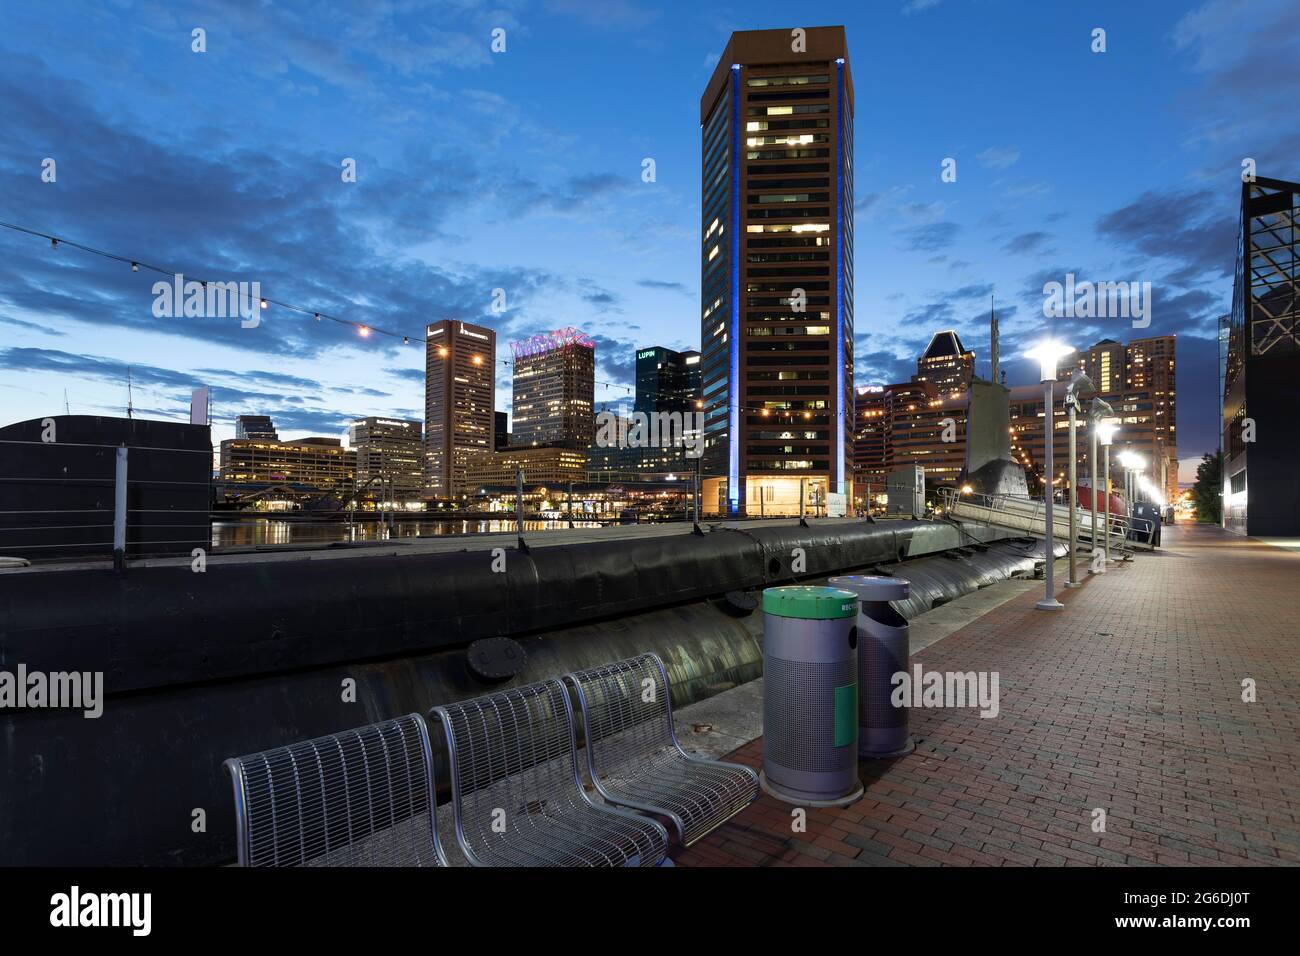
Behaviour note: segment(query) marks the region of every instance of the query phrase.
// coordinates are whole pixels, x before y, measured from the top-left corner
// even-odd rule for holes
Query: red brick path
[[[1300,864],[1300,555],[1196,525],[1165,529],[1165,548],[1059,594],[1064,612],[1035,611],[1039,591],[1019,596],[911,658],[928,670],[1000,672],[1000,716],[981,720],[976,710],[912,710],[913,755],[862,764],[865,798],[849,808],[807,810],[807,833],[792,833],[790,807],[763,793],[755,804],[695,846],[674,854],[677,865],[1012,865]],[[740,749],[730,758],[761,767],[761,738]],[[1256,681],[1258,702],[1243,704],[1241,682],[1248,677]],[[1105,833],[1092,832],[1093,808],[1106,810]]]

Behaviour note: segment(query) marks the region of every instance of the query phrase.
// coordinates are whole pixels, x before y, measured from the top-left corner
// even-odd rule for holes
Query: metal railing
[[[946,513],[985,524],[1041,533],[1046,525],[1046,500],[1025,495],[1004,494],[962,493],[958,488],[942,487],[936,492]],[[1111,512],[1108,517],[1099,511],[1098,518],[1109,534],[1111,547],[1122,549],[1126,544],[1151,549],[1155,528],[1144,520],[1134,521],[1126,515]],[[1094,529],[1091,511],[1075,507],[1078,538],[1101,543],[1103,536],[1100,529]],[[1054,537],[1069,540],[1069,512],[1059,505],[1054,511],[1053,529]]]

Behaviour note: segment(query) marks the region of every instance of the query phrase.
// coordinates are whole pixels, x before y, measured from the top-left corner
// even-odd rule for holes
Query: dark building
[[[757,490],[762,486],[766,513],[797,512],[800,489],[850,494],[852,475],[853,395],[853,88],[843,27],[823,27],[804,30],[802,50],[794,53],[791,29],[734,32],[702,96],[701,343],[705,442],[703,506],[705,510],[730,514],[759,513]]]
[[[510,438],[507,412],[497,410],[494,414],[494,432],[493,449],[499,451],[509,447],[510,443]]]
[[[466,495],[466,469],[472,456],[490,453],[494,446],[495,364],[496,334],[492,329],[454,320],[444,320],[427,326],[426,334],[425,490],[434,498],[446,500]]]
[[[512,446],[546,446],[585,450],[591,445],[595,434],[594,402],[595,344],[589,336],[575,328],[564,328],[512,343],[514,366],[512,412],[514,429],[511,438]]]
[[[642,413],[695,411],[700,389],[700,353],[695,351],[680,352],[656,346],[638,350],[636,354],[636,393],[634,410]]]
[[[239,415],[236,420],[236,439],[259,439],[273,441],[278,441],[278,434],[270,417],[263,415]]]
[[[956,331],[947,330],[934,334],[929,344],[917,361],[917,373],[912,377],[914,382],[928,381],[934,384],[939,395],[944,396],[968,390],[974,373],[975,353],[964,347]]]
[[[1223,526],[1241,534],[1287,536],[1300,534],[1300,375],[1300,324],[1297,320],[1297,280],[1300,269],[1300,183],[1262,178],[1242,184],[1238,249],[1226,362],[1223,413]]]
[[[190,553],[193,548],[210,548],[212,451],[209,426],[165,421],[73,415],[63,415],[21,422],[0,428],[0,442],[7,480],[0,482],[0,555],[38,560],[110,556],[113,548],[118,446],[126,447],[126,558]]]

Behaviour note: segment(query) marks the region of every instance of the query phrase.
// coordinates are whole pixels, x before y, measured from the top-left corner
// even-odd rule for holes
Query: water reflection
[[[259,517],[237,520],[212,521],[212,548],[223,549],[269,545],[294,545],[357,541],[372,541],[493,532],[509,532],[515,530],[515,521],[508,519],[475,520],[449,519],[399,522],[391,531],[380,522],[367,521],[350,524],[345,520],[292,520]],[[563,520],[530,520],[523,523],[526,532],[565,528],[569,525]],[[574,527],[600,527],[598,522],[574,521]]]

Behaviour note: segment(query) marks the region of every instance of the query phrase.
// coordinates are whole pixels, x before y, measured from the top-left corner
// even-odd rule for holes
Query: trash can
[[[854,593],[829,587],[794,586],[770,588],[763,591],[764,735],[764,764],[760,779],[765,791],[788,803],[817,806],[848,804],[860,798],[864,790],[858,778],[857,741],[858,736],[856,599]]]
[[[859,755],[874,758],[894,756],[909,752],[915,747],[909,735],[909,711],[907,707],[895,707],[890,701],[894,691],[893,676],[898,672],[907,672],[909,659],[909,623],[889,602],[906,599],[911,592],[907,580],[884,576],[850,575],[830,578],[828,582],[831,586],[853,592],[858,599],[857,628],[859,637],[858,660],[859,707]]]

